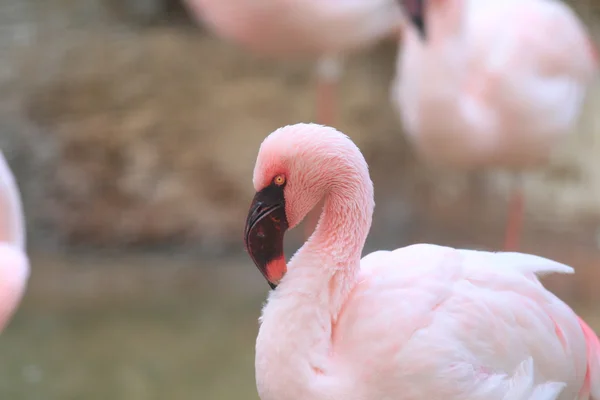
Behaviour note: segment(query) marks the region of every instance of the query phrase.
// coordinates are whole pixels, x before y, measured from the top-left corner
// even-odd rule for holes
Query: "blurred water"
[[[179,261],[161,269],[152,267],[152,261],[146,256],[138,259],[129,257],[120,261],[96,262],[94,267],[83,268],[93,272],[93,276],[86,277],[77,271],[82,269],[79,260],[67,259],[58,271],[56,258],[49,266],[36,259],[35,268],[52,270],[33,277],[32,287],[22,308],[2,337],[0,344],[0,398],[17,400],[120,399],[256,399],[253,366],[257,319],[267,286],[258,279],[242,279],[223,290],[224,284],[238,273],[243,275],[247,265],[222,265],[219,276],[207,269]],[[119,281],[137,277],[141,281],[149,276],[155,277],[155,283],[130,284],[115,290]],[[62,286],[52,282],[53,278],[65,280]],[[177,263],[186,271],[178,274]],[[76,289],[72,285],[78,285],[85,290]],[[103,289],[97,282],[103,280]]]
[[[245,258],[201,262],[197,260],[127,255],[129,256],[99,258],[87,256],[65,257],[34,256],[35,271],[27,297],[20,311],[0,340],[0,398],[15,400],[56,400],[83,399],[89,400],[216,399],[257,399],[254,377],[254,344],[258,327],[257,319],[268,288],[260,275]],[[596,330],[600,329],[600,315],[590,302],[573,305]]]

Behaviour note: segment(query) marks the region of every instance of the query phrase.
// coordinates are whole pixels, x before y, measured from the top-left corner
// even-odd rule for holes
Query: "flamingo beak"
[[[402,0],[404,7],[408,14],[412,22],[416,27],[422,38],[425,39],[426,37],[425,17],[425,13],[424,9],[426,0]]]
[[[283,242],[285,231],[289,228],[285,210],[285,203],[283,187],[272,184],[257,193],[252,202],[246,222],[244,238],[246,250],[270,286],[274,290],[287,269],[283,250]]]

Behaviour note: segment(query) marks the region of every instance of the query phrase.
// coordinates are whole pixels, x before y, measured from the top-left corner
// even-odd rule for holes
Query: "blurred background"
[[[313,64],[265,60],[217,39],[191,19],[178,0],[0,0],[0,146],[17,177],[25,206],[32,274],[25,300],[0,341],[0,398],[9,400],[99,399],[257,399],[254,377],[254,346],[260,309],[269,288],[243,250],[242,230],[253,193],[251,177],[259,145],[266,135],[282,125],[315,120]],[[509,181],[502,173],[486,172],[477,183],[463,174],[422,165],[405,141],[388,99],[397,45],[391,41],[349,58],[340,94],[342,110],[337,127],[352,137],[367,158],[376,190],[375,218],[367,249],[394,248],[417,242],[497,250],[502,244]],[[528,175],[524,250],[574,265],[576,275],[547,278],[544,283],[586,318],[594,329],[600,330],[600,93],[594,89],[579,131],[545,169]],[[598,40],[600,36],[599,12],[594,1],[573,1],[572,5]],[[288,256],[300,243],[302,229],[288,234]]]

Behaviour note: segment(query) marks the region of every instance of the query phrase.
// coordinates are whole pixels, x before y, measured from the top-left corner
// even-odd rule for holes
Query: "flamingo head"
[[[244,238],[246,250],[273,290],[287,270],[283,249],[283,241],[285,232],[299,224],[303,219],[319,202],[329,190],[340,185],[347,185],[350,181],[349,172],[355,162],[358,150],[348,137],[335,129],[314,124],[297,124],[281,128],[270,134],[261,144],[254,171],[253,182],[256,193],[250,207],[246,222]],[[359,162],[364,163],[362,169],[367,170],[365,161],[361,156]]]

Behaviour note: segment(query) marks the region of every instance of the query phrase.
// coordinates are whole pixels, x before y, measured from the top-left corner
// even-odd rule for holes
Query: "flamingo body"
[[[431,0],[426,18],[430,30],[424,42],[413,27],[407,26],[398,54],[397,72],[392,91],[392,98],[402,119],[407,134],[422,154],[434,162],[468,168],[486,166],[519,169],[536,166],[547,161],[556,142],[573,130],[579,118],[586,94],[598,71],[597,53],[583,25],[570,8],[562,2],[552,0]]]
[[[24,252],[6,243],[0,243],[0,332],[7,325],[19,304],[25,290],[29,274],[29,262],[27,257]]]
[[[317,57],[340,54],[366,47],[400,29],[401,13],[400,6],[396,0],[337,0],[331,1],[309,0],[186,0],[189,7],[199,18],[208,23],[209,27],[219,35],[233,42],[238,43],[257,53],[282,57],[291,57],[302,56]]]
[[[6,326],[14,313],[24,293],[30,270],[29,261],[25,251],[25,233],[24,220],[19,191],[11,171],[3,155],[0,152],[0,332]]]
[[[600,400],[599,340],[567,305],[543,287],[537,276],[552,273],[572,273],[571,267],[537,256],[519,253],[497,253],[456,249],[428,244],[418,244],[390,251],[378,251],[360,258],[371,223],[373,208],[373,188],[367,165],[358,148],[344,135],[334,129],[311,124],[299,124],[282,128],[268,136],[261,146],[254,172],[254,184],[257,191],[246,225],[246,246],[254,261],[273,287],[263,311],[256,346],[256,375],[258,391],[262,400],[295,399],[311,400],[332,399],[364,400],[397,399],[496,400],[526,398],[570,400]],[[287,264],[282,251],[283,231],[297,225],[322,198],[325,205],[314,233]],[[532,370],[527,379],[524,383],[523,370]]]
[[[429,0],[425,17],[428,30],[427,39],[420,37],[415,28],[407,24],[398,56],[396,76],[392,85],[391,97],[401,117],[405,132],[420,154],[429,161],[441,165],[476,170],[482,167],[504,168],[519,173],[549,161],[553,150],[577,125],[588,90],[598,73],[598,54],[582,23],[568,6],[558,0]],[[521,183],[517,178],[510,201],[505,240],[505,250],[517,250],[524,212],[524,202]]]
[[[318,351],[311,352],[317,365],[303,377],[294,376],[296,371],[281,367],[289,363],[285,358],[293,357],[289,341],[291,333],[284,330],[296,327],[298,335],[319,336],[324,331],[308,332],[301,327],[315,325],[300,316],[313,317],[299,309],[297,319],[289,306],[302,307],[300,299],[285,299],[273,292],[263,312],[261,329],[257,342],[257,383],[262,400],[286,398],[309,399],[343,398],[348,399],[397,399],[416,400],[428,398],[463,399],[504,399],[506,387],[499,378],[516,369],[525,357],[533,357],[537,368],[533,382],[555,381],[565,383],[565,388],[558,399],[591,399],[577,395],[589,382],[585,381],[587,370],[596,370],[600,352],[587,353],[586,338],[576,315],[565,304],[544,288],[533,274],[569,273],[572,269],[543,258],[525,254],[480,252],[423,244],[393,250],[373,252],[362,259],[356,285],[331,331],[330,358],[319,360]],[[292,287],[299,283],[290,275],[288,285],[285,279],[279,286],[282,291],[296,293]],[[303,382],[318,393],[302,391]],[[599,339],[588,335],[592,345]],[[290,392],[303,394],[290,398]],[[600,394],[597,382],[595,396]],[[291,321],[282,327],[282,321]],[[300,293],[305,286],[296,288]]]

